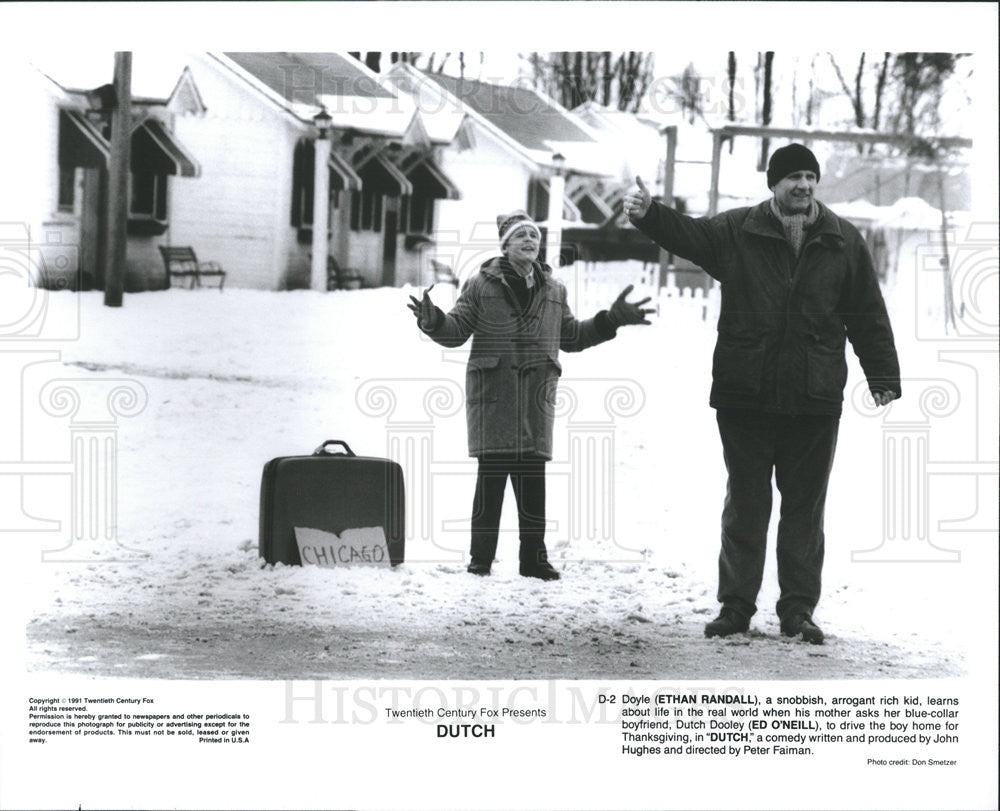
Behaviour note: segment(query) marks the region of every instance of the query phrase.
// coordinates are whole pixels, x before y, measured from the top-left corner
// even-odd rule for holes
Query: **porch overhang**
[[[94,124],[86,118],[84,114],[75,110],[61,109],[59,115],[58,158],[59,165],[66,168],[80,167],[89,168],[107,168],[110,155],[109,144]]]
[[[427,197],[438,199],[460,200],[462,196],[460,189],[430,156],[420,160],[412,162],[410,168],[404,168],[406,175],[412,183],[415,190]]]
[[[330,152],[328,166],[331,172],[331,189],[338,191],[360,191],[364,182],[351,166],[346,159],[334,152]]]
[[[395,166],[388,158],[381,154],[375,154],[366,158],[357,168],[357,172],[363,183],[365,189],[390,196],[408,196],[413,194],[413,185],[400,169]]]
[[[145,172],[193,177],[200,177],[200,166],[179,141],[156,119],[146,119],[134,129],[131,137],[130,168],[132,172]]]
[[[133,129],[130,142],[130,171],[198,177],[200,173],[200,166],[181,143],[156,119],[147,119]],[[110,157],[110,144],[94,123],[78,110],[61,109],[60,113],[59,136],[59,165],[65,167],[108,168]]]

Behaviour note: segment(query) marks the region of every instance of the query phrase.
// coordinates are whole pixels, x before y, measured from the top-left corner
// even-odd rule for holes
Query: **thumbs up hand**
[[[623,198],[623,205],[625,214],[633,221],[641,219],[647,214],[652,203],[652,197],[650,192],[640,177],[636,176],[637,189],[632,190]]]

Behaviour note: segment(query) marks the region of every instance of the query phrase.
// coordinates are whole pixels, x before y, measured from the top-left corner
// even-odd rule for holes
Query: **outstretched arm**
[[[411,295],[409,304],[407,305],[417,319],[418,327],[424,331],[430,331],[438,324],[441,317],[443,317],[443,313],[434,305],[429,296],[430,291],[434,286],[433,284],[425,290],[420,300]]]
[[[648,296],[636,302],[627,302],[626,297],[633,291],[633,285],[629,284],[619,295],[608,311],[608,317],[612,326],[616,328],[621,326],[638,324],[645,325],[651,324],[645,317],[656,312],[655,308],[642,308],[652,300]]]
[[[653,200],[650,192],[641,178],[636,176],[636,187],[623,198],[623,208],[633,225],[667,251],[692,261],[718,280],[724,281],[725,267],[725,258],[729,251],[731,239],[726,221],[722,216],[695,218],[681,214],[673,209]]]
[[[436,342],[448,348],[462,346],[474,331],[478,317],[477,297],[469,280],[464,287],[453,309],[447,315],[430,300],[429,292],[433,285],[425,290],[420,300],[411,295],[408,306],[416,318],[419,328]]]

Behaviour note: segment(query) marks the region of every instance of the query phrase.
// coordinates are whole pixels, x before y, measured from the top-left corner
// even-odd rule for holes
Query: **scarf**
[[[506,257],[500,257],[500,264],[504,277],[514,293],[523,312],[527,310],[533,296],[533,292],[536,282],[534,264],[529,270],[527,275],[523,275]]]
[[[785,235],[792,247],[795,257],[798,258],[807,231],[818,219],[819,211],[816,202],[812,201],[808,214],[782,215],[773,197],[770,202],[771,210],[782,226]]]

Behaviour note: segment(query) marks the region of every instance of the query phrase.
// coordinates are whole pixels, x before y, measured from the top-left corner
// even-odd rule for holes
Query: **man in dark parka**
[[[548,581],[561,577],[548,561],[545,544],[545,462],[551,459],[556,390],[561,370],[559,351],[577,352],[615,337],[618,326],[649,323],[645,317],[654,310],[641,308],[649,299],[630,304],[625,299],[633,287],[627,287],[607,311],[602,310],[592,319],[576,320],[568,306],[566,287],[552,276],[551,267],[537,261],[540,245],[540,230],[525,212],[517,211],[497,217],[501,256],[489,260],[466,282],[453,309],[446,314],[432,304],[426,290],[421,300],[411,296],[410,306],[422,331],[442,346],[457,348],[473,337],[466,378],[466,403],[469,455],[479,460],[472,518],[471,561],[468,570],[475,575],[489,575],[496,551],[502,504],[507,478],[511,479],[518,508],[520,535],[519,574]]]
[[[900,396],[900,371],[890,323],[868,249],[856,228],[813,198],[821,173],[814,154],[803,145],[791,144],[773,152],[766,176],[773,198],[756,206],[728,211],[713,217],[691,218],[653,201],[642,181],[623,201],[632,223],[662,247],[697,264],[720,282],[721,302],[710,405],[715,408],[729,480],[723,509],[718,598],[722,605],[719,616],[705,627],[706,636],[725,636],[748,629],[762,579],[771,502],[772,470],[782,499],[776,550],[780,593],[777,607],[782,633],[820,644],[824,636],[811,617],[820,596],[824,544],[823,517],[847,375],[845,344],[849,339],[862,367],[875,402],[881,406]]]

